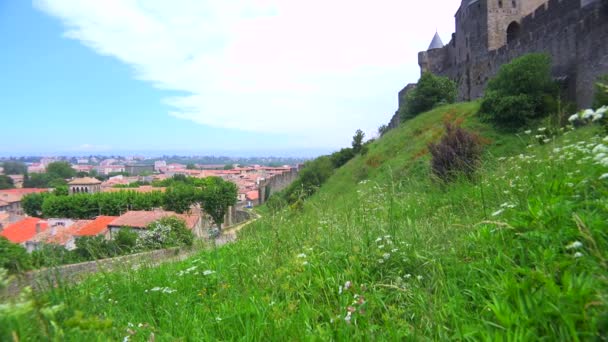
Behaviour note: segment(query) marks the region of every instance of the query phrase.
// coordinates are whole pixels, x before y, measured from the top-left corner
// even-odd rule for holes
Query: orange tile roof
[[[6,193],[16,195],[24,195],[32,193],[37,193],[48,192],[49,190],[50,189],[42,188],[20,188],[16,189],[12,189],[0,190],[0,194],[2,193]]]
[[[111,216],[98,216],[95,220],[91,221],[73,234],[76,236],[95,236],[100,234],[107,230],[109,224],[113,221],[119,217]]]
[[[250,191],[246,193],[246,197],[250,200],[255,200],[259,199],[259,192],[257,191]]]
[[[71,225],[66,227],[60,226],[56,227],[52,227],[36,235],[32,240],[43,243],[50,243],[64,246],[74,234],[75,232],[79,230],[84,226],[93,221],[89,220],[78,220]]]
[[[174,216],[186,220],[186,226],[190,229],[194,228],[194,227],[200,218],[200,216],[196,214],[184,215],[186,214],[180,214],[170,211],[129,211],[118,218],[112,221],[108,226],[119,227],[130,227],[143,229],[149,224],[162,218],[170,216]]]
[[[45,231],[48,227],[47,222],[37,218],[30,217],[17,222],[6,227],[0,234],[2,236],[6,238],[10,241],[14,243],[22,243],[28,241],[33,238],[36,234],[36,224],[40,223],[41,231]]]

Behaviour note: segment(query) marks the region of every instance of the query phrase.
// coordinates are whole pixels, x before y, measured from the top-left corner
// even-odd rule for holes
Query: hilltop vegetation
[[[537,136],[549,131],[543,127],[529,134],[503,135],[477,119],[478,103],[467,103],[441,107],[417,117],[368,146],[370,150],[337,169],[317,193],[296,208],[287,208],[276,213],[265,212],[263,218],[244,229],[237,243],[205,252],[184,262],[116,273],[100,274],[74,286],[66,285],[30,298],[25,310],[11,310],[11,306],[0,309],[1,339],[10,339],[13,331],[21,340],[63,337],[67,340],[146,339],[153,333],[157,339],[226,340],[244,338],[251,340],[332,340],[467,339],[552,340],[597,339],[607,333],[606,222],[608,218],[606,168],[596,163],[603,137],[597,127],[587,127],[538,141]],[[483,159],[474,179],[463,178],[447,185],[431,178],[427,144],[441,138],[445,120],[478,133],[484,145]]]

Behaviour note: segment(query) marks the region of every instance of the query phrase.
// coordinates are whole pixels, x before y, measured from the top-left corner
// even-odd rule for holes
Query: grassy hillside
[[[466,103],[443,107],[417,117],[372,144],[366,155],[357,157],[336,172],[315,196],[306,201],[303,210],[286,210],[275,215],[268,214],[242,231],[238,243],[204,252],[185,262],[95,276],[76,286],[62,286],[44,294],[26,298],[20,309],[0,307],[0,340],[34,340],[52,338],[71,340],[148,340],[153,333],[157,341],[188,340],[454,340],[596,340],[608,336],[607,210],[608,170],[594,161],[604,136],[593,126],[568,132],[540,146],[534,134],[502,135],[479,122],[476,117],[477,103]],[[443,121],[455,122],[479,133],[485,145],[483,165],[474,181],[463,180],[444,187],[430,178],[426,145],[443,134]]]

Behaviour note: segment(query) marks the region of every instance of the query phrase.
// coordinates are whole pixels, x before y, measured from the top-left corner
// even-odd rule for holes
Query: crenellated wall
[[[459,85],[459,100],[469,100],[481,97],[489,79],[495,75],[501,66],[522,55],[537,52],[548,53],[552,58],[552,70],[553,76],[564,82],[566,97],[581,107],[589,106],[592,101],[595,80],[599,76],[608,73],[608,0],[551,0],[530,11],[531,6],[539,4],[539,0],[519,1],[520,13],[531,12],[527,15],[518,18],[514,8],[507,10],[503,6],[512,6],[510,1],[504,0],[502,9],[496,8],[496,3],[480,0],[459,10],[456,16],[456,32],[449,44],[442,48],[419,53],[419,63],[422,71],[430,71],[436,74],[449,77]],[[505,27],[509,22],[518,24],[517,35],[507,42],[507,32]],[[484,18],[472,17],[470,13],[485,12],[489,13]],[[485,19],[487,26],[483,28]]]
[[[260,182],[258,191],[259,197],[259,203],[260,205],[266,202],[271,195],[284,189],[287,187],[297,178],[299,170],[296,168],[292,168],[290,171],[275,175]]]

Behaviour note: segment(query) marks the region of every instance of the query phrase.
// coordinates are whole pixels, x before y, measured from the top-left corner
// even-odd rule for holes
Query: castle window
[[[512,2],[512,7],[515,8],[517,7],[516,1],[514,0]]]
[[[499,0],[498,3],[499,8],[502,8],[503,7],[503,3],[502,0]]]
[[[515,22],[510,23],[507,29],[507,43],[509,43],[518,38],[519,38],[521,29],[519,23]]]

